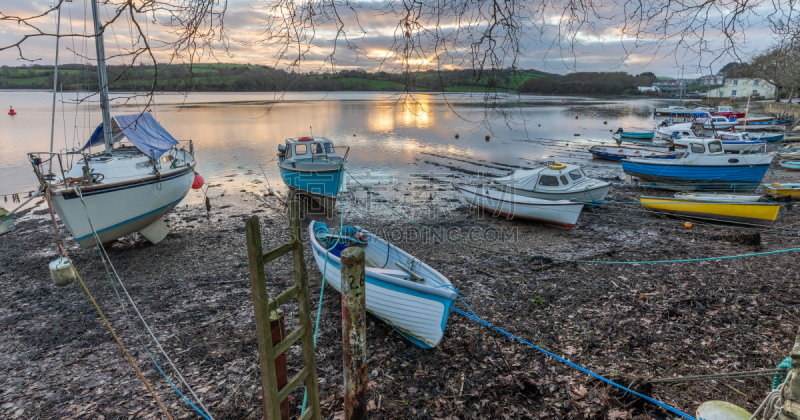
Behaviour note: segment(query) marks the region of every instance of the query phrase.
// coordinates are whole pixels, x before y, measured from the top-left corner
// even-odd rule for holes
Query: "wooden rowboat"
[[[756,202],[760,200],[761,196],[757,195],[729,194],[709,193],[682,192],[674,194],[675,199],[697,202],[722,203],[737,203]]]
[[[784,184],[778,183],[773,183],[769,184],[762,184],[766,195],[779,198],[782,197],[790,197],[794,200],[800,200],[800,183],[788,183]]]
[[[674,159],[678,156],[676,153],[661,151],[640,148],[619,146],[617,147],[594,146],[587,150],[596,158],[617,161],[631,157],[637,157],[659,159]]]
[[[619,136],[623,138],[636,139],[642,140],[649,139],[654,139],[654,132],[626,132],[622,131],[624,132],[619,132]]]
[[[640,201],[642,206],[655,212],[684,216],[699,219],[710,222],[721,222],[735,224],[741,226],[755,228],[769,228],[776,219],[780,209],[780,205],[776,203],[708,203],[669,198],[641,196]]]
[[[445,276],[413,256],[371,233],[356,226],[344,226],[341,232],[335,229],[333,234],[324,223],[313,221],[308,228],[314,258],[321,273],[325,274],[326,282],[340,293],[342,289],[340,253],[349,246],[361,247],[365,253],[365,292],[366,310],[390,325],[401,334],[420,347],[427,348],[435,347],[442,340],[451,308],[457,296],[453,285]]]

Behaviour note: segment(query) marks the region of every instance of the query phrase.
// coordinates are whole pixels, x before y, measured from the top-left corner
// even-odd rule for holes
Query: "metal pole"
[[[366,419],[366,368],[367,357],[365,331],[366,327],[365,288],[365,255],[363,249],[356,247],[349,247],[341,253],[342,308],[344,376],[344,394],[345,420],[357,420]]]
[[[277,310],[270,312],[270,321],[271,337],[273,346],[277,346],[286,336],[285,327],[285,314],[279,307]],[[274,361],[276,373],[277,385],[278,390],[282,389],[288,383],[287,370],[287,360],[285,352],[277,356]],[[289,420],[289,400],[286,399],[280,403],[281,420]],[[267,419],[267,414],[265,411],[264,418]]]
[[[101,109],[102,113],[105,149],[107,153],[110,153],[113,145],[111,121],[108,88],[104,47],[103,34],[104,29],[100,22],[98,9],[97,0],[91,0],[92,12],[95,30],[95,39],[97,59],[97,67]]]
[[[54,144],[54,125],[56,101],[56,93],[58,77],[58,57],[60,36],[60,26],[61,4],[59,4],[57,15],[57,23],[56,42],[53,87],[53,94],[51,124],[51,129],[50,150],[51,156],[48,173],[52,175],[52,168],[53,164],[52,155]]]

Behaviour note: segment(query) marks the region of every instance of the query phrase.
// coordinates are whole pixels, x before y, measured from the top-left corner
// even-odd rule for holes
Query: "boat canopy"
[[[178,141],[173,138],[155,119],[150,112],[138,114],[112,116],[112,130],[113,144],[126,138],[137,148],[146,155],[157,158],[174,146],[178,145]],[[100,124],[82,150],[104,143],[103,124]]]
[[[541,168],[526,170],[518,170],[508,176],[494,179],[497,182],[514,188],[533,191],[537,186],[565,188],[561,184],[569,188],[569,185],[586,177],[582,172],[579,166],[575,165],[559,163],[555,163]],[[564,176],[560,185],[558,179]]]

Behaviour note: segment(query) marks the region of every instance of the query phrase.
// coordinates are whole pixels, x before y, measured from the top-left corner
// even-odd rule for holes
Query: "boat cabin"
[[[725,116],[712,116],[706,121],[706,125],[711,126],[712,122],[714,124],[725,124],[727,127],[730,122]]]
[[[512,188],[531,191],[557,191],[566,190],[574,188],[582,188],[581,185],[595,180],[588,177],[579,166],[575,165],[560,163],[554,163],[541,168],[529,170],[517,170],[510,176],[494,180]]]
[[[691,139],[688,143],[684,157],[688,156],[688,154],[705,155],[722,155],[725,153],[722,141],[718,139],[703,139],[698,138],[694,139]]]
[[[339,161],[343,159],[337,152],[333,142],[326,138],[322,137],[298,137],[286,139],[285,145],[278,145],[280,162],[314,162],[315,159],[321,162],[326,161]]]

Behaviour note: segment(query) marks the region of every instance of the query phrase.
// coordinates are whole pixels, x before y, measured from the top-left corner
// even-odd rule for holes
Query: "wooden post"
[[[277,346],[286,336],[285,329],[285,313],[279,308],[270,312],[270,320],[271,338],[273,346]],[[278,389],[282,389],[288,382],[287,371],[287,360],[285,352],[277,356],[274,362]],[[290,408],[288,398],[280,403],[281,420],[289,420],[290,416]]]
[[[367,354],[365,333],[366,325],[365,288],[365,255],[363,249],[356,247],[349,247],[341,253],[342,309],[343,338],[344,380],[345,387],[344,392],[345,420],[357,420],[366,419],[366,372]]]

